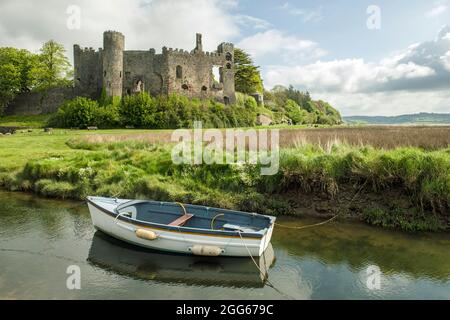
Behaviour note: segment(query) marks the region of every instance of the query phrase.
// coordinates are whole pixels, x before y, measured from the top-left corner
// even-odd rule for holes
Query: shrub
[[[398,208],[393,208],[388,210],[384,210],[379,208],[368,208],[363,211],[363,220],[370,224],[387,228],[399,229],[410,232],[433,231],[439,231],[444,229],[443,224],[439,221],[438,216],[421,213],[416,209],[405,210]]]
[[[151,96],[146,93],[141,93],[136,95],[129,95],[124,97],[120,103],[119,112],[121,118],[123,123],[130,126],[151,128],[156,127],[155,117],[156,105],[155,100]]]
[[[111,101],[109,105],[103,106],[99,106],[98,102],[84,97],[77,97],[79,98],[67,101],[61,106],[55,114],[51,116],[47,123],[49,126],[71,128],[71,127],[84,128],[91,126],[96,126],[100,128],[111,128],[119,125],[120,121],[117,104]]]

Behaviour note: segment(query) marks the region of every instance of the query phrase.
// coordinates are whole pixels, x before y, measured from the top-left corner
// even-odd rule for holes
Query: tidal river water
[[[354,222],[336,222],[312,229],[296,230],[276,228],[268,253],[256,261],[264,273],[263,275],[249,258],[204,258],[160,253],[137,248],[113,239],[94,229],[86,205],[77,202],[43,199],[27,194],[0,191],[0,299],[225,299],[450,299],[450,234],[411,234],[380,229]],[[80,289],[68,289],[67,280],[73,270],[74,266],[80,271]],[[279,218],[278,223],[293,226],[307,224],[316,221],[303,219]]]

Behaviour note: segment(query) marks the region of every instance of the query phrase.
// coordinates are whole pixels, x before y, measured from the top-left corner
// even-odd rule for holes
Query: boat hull
[[[88,202],[89,210],[94,227],[111,236],[129,243],[143,247],[156,250],[187,254],[194,254],[198,248],[218,248],[221,252],[217,255],[224,256],[244,257],[253,256],[261,256],[268,246],[272,235],[274,225],[272,224],[263,237],[259,238],[245,237],[241,235],[215,235],[210,233],[206,234],[186,232],[181,229],[177,230],[168,230],[161,228],[137,225],[132,222],[120,220],[110,214],[105,209]],[[152,240],[140,238],[136,234],[137,229],[144,229],[155,234],[156,238]]]

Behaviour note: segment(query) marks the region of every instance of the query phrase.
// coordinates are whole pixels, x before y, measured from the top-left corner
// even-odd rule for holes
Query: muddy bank
[[[339,187],[339,191],[336,196],[332,197],[325,193],[319,193],[315,194],[292,190],[281,195],[276,196],[279,200],[288,204],[290,212],[286,211],[282,214],[303,217],[312,217],[325,220],[336,216],[340,220],[355,220],[386,228],[395,229],[401,229],[407,231],[439,231],[450,232],[450,214],[445,215],[437,212],[433,212],[432,208],[421,208],[416,199],[404,194],[403,190],[391,190],[380,193],[376,193],[368,189],[356,190],[352,185],[344,185]]]

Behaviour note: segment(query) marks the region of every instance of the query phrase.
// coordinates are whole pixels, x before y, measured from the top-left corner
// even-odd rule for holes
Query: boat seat
[[[183,215],[167,225],[171,226],[182,226],[190,219],[195,215],[192,214],[185,214]]]

